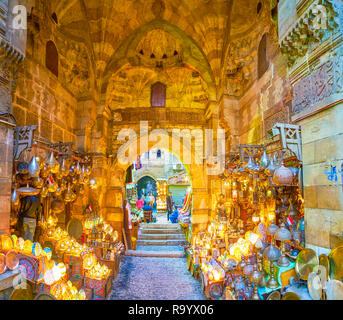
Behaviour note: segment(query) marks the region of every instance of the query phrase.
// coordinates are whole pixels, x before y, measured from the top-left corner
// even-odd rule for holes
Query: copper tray
[[[1,274],[5,273],[7,268],[6,263],[6,258],[4,254],[0,254],[0,274]]]
[[[19,263],[18,253],[17,255],[17,253],[13,251],[9,251],[6,255],[6,265],[8,269],[13,271],[14,270],[18,267]]]
[[[295,262],[295,268],[297,273],[302,280],[307,280],[310,273],[314,271],[317,266],[318,268],[319,262],[319,260],[314,250],[310,249],[306,248],[308,249],[303,249],[298,255]]]
[[[281,300],[301,300],[301,299],[296,293],[290,292],[286,292],[288,293],[284,294]]]
[[[331,280],[336,280],[343,281],[343,246],[340,246],[333,249],[332,250],[328,256],[329,262],[329,271],[330,271],[329,275]]]

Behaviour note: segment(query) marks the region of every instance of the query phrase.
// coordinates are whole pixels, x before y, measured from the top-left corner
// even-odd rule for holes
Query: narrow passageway
[[[123,257],[120,272],[113,285],[113,291],[109,299],[112,300],[200,300],[204,299],[202,291],[201,284],[195,279],[191,275],[187,268],[182,244],[186,243],[184,235],[181,230],[179,224],[174,224],[168,223],[161,214],[157,220],[157,224],[141,224],[139,232],[137,249],[127,252],[126,256]]]
[[[144,257],[137,257],[123,256],[120,272],[113,284],[113,291],[108,300],[203,300],[204,298],[200,283],[192,277],[187,268],[185,258],[168,258],[162,257],[158,258]]]

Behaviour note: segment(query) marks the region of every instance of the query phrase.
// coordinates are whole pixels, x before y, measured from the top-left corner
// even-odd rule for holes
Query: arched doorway
[[[137,186],[137,193],[138,199],[141,199],[143,194],[146,196],[147,195],[150,193],[152,193],[156,192],[157,187],[156,184],[156,180],[149,176],[144,176],[138,180],[136,184]]]

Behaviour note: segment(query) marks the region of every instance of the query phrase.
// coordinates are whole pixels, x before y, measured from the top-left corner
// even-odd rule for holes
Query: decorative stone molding
[[[329,38],[335,31],[338,26],[337,19],[338,14],[335,9],[331,0],[315,0],[297,19],[280,41],[280,46],[281,50],[287,57],[289,66],[292,66],[299,58],[303,57],[315,48],[317,44],[319,44]],[[325,8],[327,19],[326,29],[321,29],[321,26],[317,25],[318,19],[318,11],[321,7]]]
[[[309,107],[317,104],[328,97],[343,93],[343,56],[337,55],[324,63],[309,75],[303,78],[294,84],[293,95],[293,112],[296,114],[302,112]]]

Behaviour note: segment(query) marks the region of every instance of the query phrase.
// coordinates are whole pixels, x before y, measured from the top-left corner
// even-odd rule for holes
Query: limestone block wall
[[[343,129],[342,125],[343,115],[343,80],[343,35],[342,30],[343,6],[341,1],[333,0],[325,3],[326,9],[332,17],[324,27],[315,30],[314,36],[321,34],[320,40],[314,44],[306,46],[304,52],[292,51],[292,42],[280,42],[288,59],[288,76],[293,87],[292,110],[292,122],[301,126],[302,134],[303,162],[305,218],[306,230],[306,246],[312,248],[318,253],[328,253],[330,249],[343,243],[343,191],[342,170],[343,156],[342,149]],[[283,30],[283,37],[296,37],[299,31],[293,26],[307,14],[307,10],[319,2],[314,0],[312,1],[299,1],[286,18],[294,23],[288,23],[289,27]],[[312,36],[304,33],[308,40],[312,42]],[[305,27],[304,32],[310,32]],[[285,0],[281,4],[285,6]]]
[[[75,133],[77,100],[68,92],[51,72],[34,60],[28,57],[25,61],[17,81],[17,88],[13,98],[13,111],[19,126],[34,125],[38,126],[36,133],[39,137],[44,138],[52,142],[71,142],[76,143],[76,137]]]
[[[319,252],[326,252],[327,250],[343,243],[343,175],[340,173],[343,168],[343,128],[342,124],[343,118],[343,103],[340,103],[335,106],[327,109],[312,116],[298,122],[302,128],[304,167],[304,192],[305,202],[306,240],[307,246],[313,247]],[[337,176],[333,173],[337,170]]]

